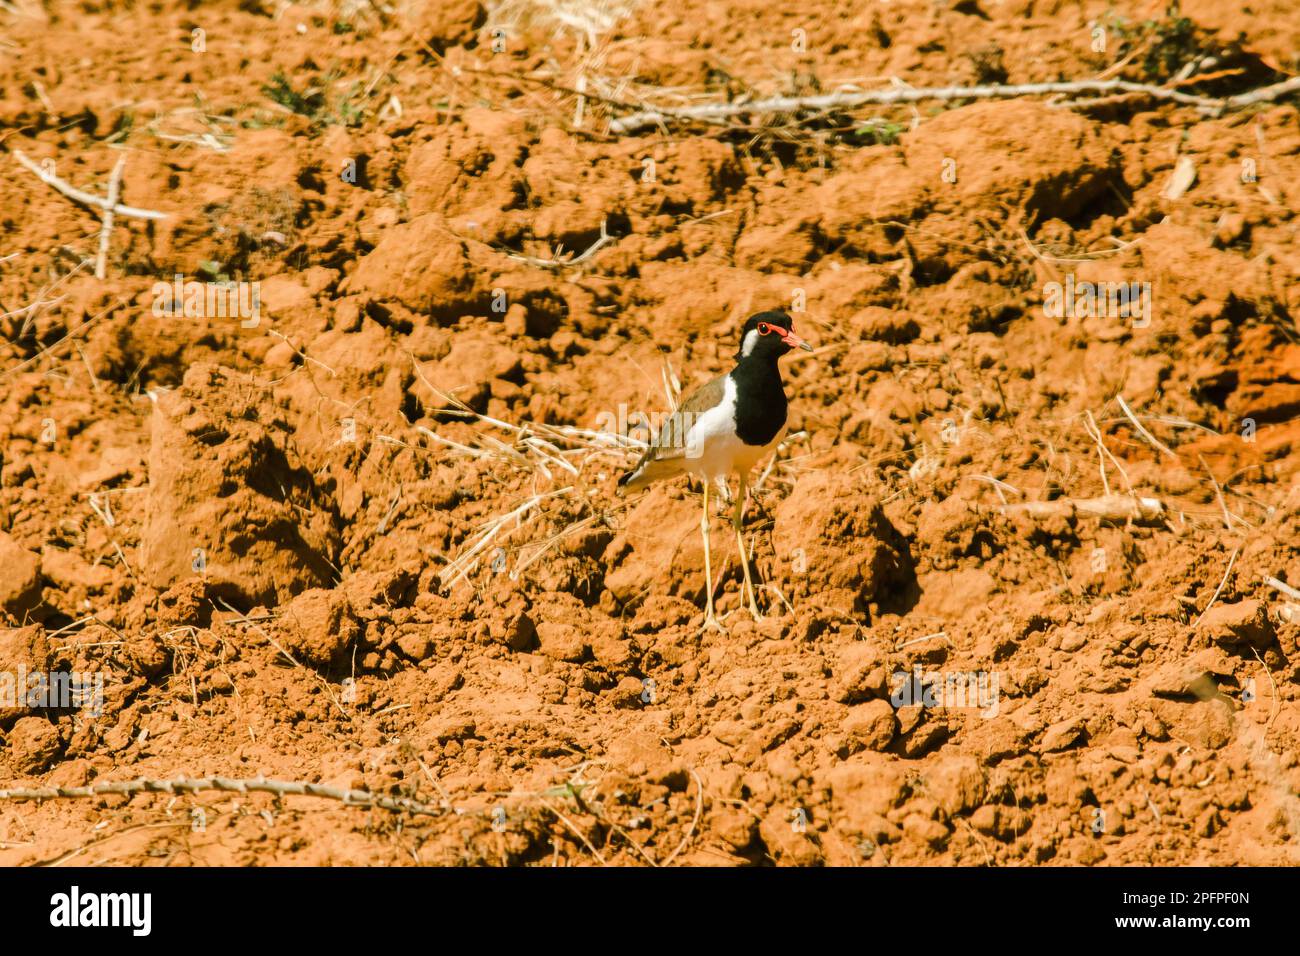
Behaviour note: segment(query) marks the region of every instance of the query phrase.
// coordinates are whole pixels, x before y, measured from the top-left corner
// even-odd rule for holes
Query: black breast
[[[755,363],[741,361],[730,375],[736,384],[736,405],[735,418],[737,434],[746,445],[765,446],[771,442],[785,425],[787,416],[787,402],[776,361]]]

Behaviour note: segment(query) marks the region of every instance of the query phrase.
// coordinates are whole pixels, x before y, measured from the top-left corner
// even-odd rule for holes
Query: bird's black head
[[[746,322],[741,332],[740,346],[736,355],[737,361],[757,357],[774,361],[797,347],[812,351],[812,346],[794,334],[792,318],[785,311],[773,310],[752,315]]]

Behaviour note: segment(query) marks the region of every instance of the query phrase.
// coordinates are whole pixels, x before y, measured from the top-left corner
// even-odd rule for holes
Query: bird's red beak
[[[780,335],[783,342],[792,347],[798,347],[810,352],[813,351],[813,347],[807,342],[791,331],[782,330],[778,327],[773,326]]]

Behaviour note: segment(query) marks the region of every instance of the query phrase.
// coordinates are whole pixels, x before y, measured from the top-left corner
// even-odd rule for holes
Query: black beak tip
[[[800,347],[806,351],[810,352],[814,351],[813,347],[809,343],[805,342],[801,342]]]

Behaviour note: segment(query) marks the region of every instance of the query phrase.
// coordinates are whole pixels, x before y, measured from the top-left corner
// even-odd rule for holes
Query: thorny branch
[[[261,778],[251,779],[236,779],[212,776],[205,778],[162,780],[141,778],[135,780],[96,784],[83,787],[53,787],[0,790],[0,800],[28,801],[61,798],[88,798],[110,795],[128,796],[140,793],[192,794],[203,791],[218,791],[240,793],[264,792],[279,796],[294,795],[313,796],[336,800],[353,807],[372,807],[417,815],[440,816],[456,810],[448,804],[435,806],[408,798],[383,796],[362,790],[344,789],[301,781],[285,781]]]
[[[870,104],[891,104],[914,103],[926,100],[991,99],[1050,94],[1111,93],[1141,94],[1199,108],[1213,114],[1279,98],[1300,90],[1300,76],[1246,93],[1219,99],[1184,93],[1172,88],[1115,79],[1004,85],[989,85],[918,88],[904,86],[872,91],[839,90],[833,93],[799,97],[784,96],[739,103],[715,103],[684,107],[660,107],[641,111],[610,122],[609,131],[614,134],[630,133],[671,121],[721,122],[740,116],[767,113],[788,113],[849,108]]]

